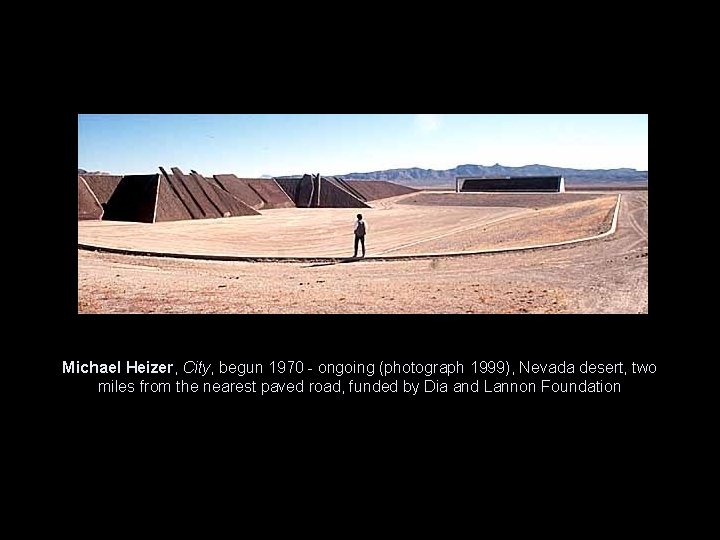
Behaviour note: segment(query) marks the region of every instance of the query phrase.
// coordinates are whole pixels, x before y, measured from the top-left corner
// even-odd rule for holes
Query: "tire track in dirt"
[[[647,199],[643,195],[626,202],[623,214],[627,217],[627,223],[629,227],[626,232],[635,237],[633,242],[627,247],[626,252],[633,252],[639,247],[647,247],[648,242],[647,223]],[[637,219],[636,214],[641,214],[641,219],[645,224],[645,226]]]
[[[645,202],[644,206],[639,208],[629,209],[628,213],[628,217],[631,225],[635,232],[639,235],[646,241],[648,240],[648,236],[646,231],[644,227],[642,227],[635,216],[636,213],[641,213],[642,215],[646,215],[647,209],[647,205],[645,201],[640,202]]]

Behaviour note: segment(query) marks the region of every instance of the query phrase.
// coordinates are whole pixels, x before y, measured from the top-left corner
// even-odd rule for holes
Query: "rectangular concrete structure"
[[[456,177],[456,192],[549,192],[560,193],[565,191],[565,185],[563,176],[524,176],[520,177],[497,177],[493,178],[477,177]]]

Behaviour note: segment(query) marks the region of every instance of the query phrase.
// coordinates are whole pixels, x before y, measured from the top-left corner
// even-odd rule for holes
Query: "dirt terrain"
[[[355,260],[339,263],[307,262],[285,263],[222,262],[119,255],[78,250],[78,313],[648,313],[647,191],[622,193],[617,233],[604,239],[547,249],[445,258],[385,261]],[[559,205],[523,207],[462,207],[397,204],[405,196],[374,202],[368,211],[368,256],[420,239],[450,233],[442,239],[450,248],[488,242],[488,235],[478,235],[483,226],[493,228],[498,237],[549,238],[563,232],[562,219],[578,233],[604,229],[609,218],[608,209],[617,194],[608,192]],[[265,216],[272,221],[259,224],[261,216],[156,224],[78,223],[78,241],[108,242],[128,248],[140,243],[160,247],[174,237],[178,244],[191,244],[190,250],[202,252],[211,240],[227,251],[246,252],[259,248],[262,240],[279,244],[278,252],[350,256],[353,209],[277,209]],[[238,223],[259,220],[247,237],[231,227],[233,220]],[[528,228],[532,216],[545,218]],[[208,229],[181,229],[188,223]],[[245,240],[237,245],[232,242],[233,234]],[[175,226],[168,232],[156,227]]]
[[[516,215],[533,213],[533,209],[513,207],[498,208],[400,205],[394,202],[400,197],[374,202],[374,208],[363,209],[349,208],[295,208],[263,210],[263,215],[207,220],[191,220],[157,223],[138,223],[99,221],[85,221],[78,224],[78,242],[89,245],[158,252],[176,252],[196,254],[214,254],[257,257],[347,257],[352,255],[352,233],[357,212],[362,211],[368,225],[368,256],[376,255],[409,243],[454,233]]]
[[[452,234],[444,234],[433,239],[412,243],[383,253],[404,254],[441,253],[452,251],[476,251],[500,248],[524,247],[591,237],[609,230],[617,201],[616,196],[609,196],[571,202],[561,205],[540,204],[531,211],[507,217],[478,226],[474,226]]]

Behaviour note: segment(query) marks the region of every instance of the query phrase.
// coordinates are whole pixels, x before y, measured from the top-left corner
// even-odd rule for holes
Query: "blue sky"
[[[462,164],[521,166],[535,163],[563,167],[592,169],[625,167],[648,170],[648,115],[429,115],[260,115],[84,115],[78,115],[78,167],[120,174],[156,173],[159,167],[177,166],[186,172],[193,169],[205,175],[232,173],[242,177],[275,176],[320,172],[327,175],[410,167],[446,169]]]

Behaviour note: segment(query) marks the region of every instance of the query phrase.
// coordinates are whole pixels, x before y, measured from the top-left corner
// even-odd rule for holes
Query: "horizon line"
[[[488,165],[469,163],[463,163],[447,169],[443,169],[425,168],[416,166],[406,167],[396,167],[385,169],[381,169],[370,171],[356,171],[344,173],[331,174],[327,176],[344,176],[356,174],[369,174],[387,171],[392,171],[414,169],[443,172],[467,166],[474,166],[490,168],[496,167],[513,168],[518,168],[538,166],[560,169],[567,169],[581,171],[604,171],[627,170],[647,173],[648,169],[637,169],[633,167],[593,168],[593,169],[551,165],[547,165],[536,163],[517,166],[505,165],[498,163],[492,165]],[[99,169],[92,171],[78,165],[78,169],[82,169],[88,172],[103,172],[109,174],[121,174],[125,175],[136,174],[149,174],[147,173],[123,173],[103,171]],[[265,173],[257,177],[265,177],[270,178],[282,176],[297,176],[297,173],[289,174],[269,174]],[[214,174],[229,174],[227,173],[211,173]],[[238,173],[228,173],[232,175]]]

